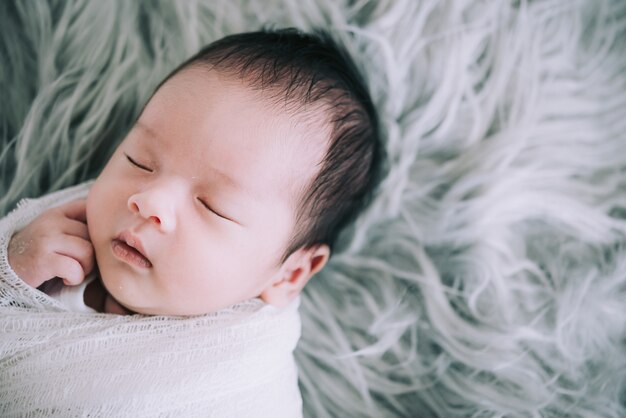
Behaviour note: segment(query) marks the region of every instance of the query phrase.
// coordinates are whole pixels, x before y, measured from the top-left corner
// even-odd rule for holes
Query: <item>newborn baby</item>
[[[326,264],[338,233],[364,208],[375,186],[381,153],[374,107],[351,59],[325,35],[306,35],[290,29],[234,35],[211,44],[179,67],[160,84],[96,180],[25,202],[0,222],[0,326],[4,331],[0,344],[0,382],[0,404],[3,415],[128,416],[299,417],[303,413],[293,352],[301,331],[296,297],[314,274]],[[145,315],[95,315],[93,311],[118,314],[140,313]]]
[[[10,239],[8,261],[19,277],[30,286],[46,290],[45,282],[59,277],[67,287],[80,285],[92,270],[99,274],[85,289],[84,303],[99,312],[183,316],[210,313],[253,297],[278,307],[286,306],[327,262],[338,233],[365,207],[375,185],[381,154],[374,107],[352,60],[325,35],[305,35],[293,30],[233,35],[209,45],[170,74],[155,91],[131,129],[91,187],[86,200],[78,200],[47,210]]]

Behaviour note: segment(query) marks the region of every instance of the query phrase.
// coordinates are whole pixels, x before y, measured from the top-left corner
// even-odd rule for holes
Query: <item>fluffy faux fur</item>
[[[303,337],[297,352],[306,415],[312,417],[500,417],[626,417],[626,2],[603,0],[480,1],[348,0],[220,1],[0,1],[0,213],[6,213],[22,196],[36,196],[95,177],[156,84],[173,67],[208,42],[230,33],[257,29],[262,25],[328,28],[345,43],[365,73],[381,116],[388,157],[385,180],[373,205],[342,238],[342,246],[325,269],[306,290],[302,303]]]

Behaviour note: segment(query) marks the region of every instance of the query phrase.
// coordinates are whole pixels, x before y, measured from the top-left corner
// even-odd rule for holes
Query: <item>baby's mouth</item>
[[[113,239],[111,246],[112,246],[112,250],[115,256],[128,263],[134,265],[138,267],[147,268],[151,268],[152,264],[144,255],[135,248],[129,245],[122,240],[118,239]]]

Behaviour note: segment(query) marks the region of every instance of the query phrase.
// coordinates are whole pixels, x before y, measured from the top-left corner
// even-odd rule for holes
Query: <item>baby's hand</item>
[[[66,285],[76,285],[81,283],[94,266],[94,250],[89,238],[86,222],[86,203],[84,199],[67,203],[61,206],[50,209],[42,213],[26,227],[12,237],[8,247],[8,261],[12,268],[23,281],[34,287],[38,287],[43,283],[55,277],[60,277]]]

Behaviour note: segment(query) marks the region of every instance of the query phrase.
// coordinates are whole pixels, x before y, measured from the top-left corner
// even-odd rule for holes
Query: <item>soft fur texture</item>
[[[626,417],[626,127],[626,2],[617,0],[459,1],[366,0],[202,1],[0,1],[0,142],[0,213],[6,213],[20,197],[40,195],[96,176],[153,88],[167,72],[206,43],[229,33],[258,29],[262,25],[329,28],[348,47],[366,75],[381,116],[388,155],[386,176],[375,203],[342,238],[342,245],[325,270],[307,288],[302,301],[303,337],[297,352],[306,415],[312,417],[475,416]]]

